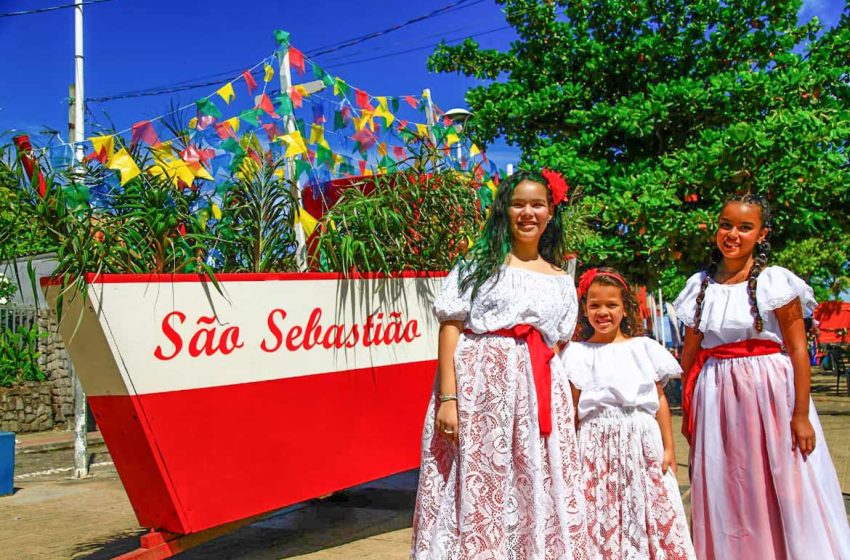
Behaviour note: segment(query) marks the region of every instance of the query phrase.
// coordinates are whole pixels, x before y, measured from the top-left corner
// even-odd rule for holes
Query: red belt
[[[541,435],[547,435],[551,432],[552,426],[551,399],[551,369],[550,362],[555,354],[554,350],[547,345],[540,332],[531,325],[522,324],[509,328],[501,329],[486,333],[476,333],[470,330],[463,331],[467,334],[485,334],[509,337],[524,340],[529,350],[532,371],[537,398],[538,418]]]
[[[683,421],[688,427],[688,433],[693,433],[695,422],[692,416],[692,400],[697,379],[700,374],[705,363],[709,358],[722,359],[728,359],[753,356],[760,356],[780,353],[782,349],[781,345],[773,341],[760,339],[750,339],[726,344],[710,348],[700,348],[686,378],[682,396]]]

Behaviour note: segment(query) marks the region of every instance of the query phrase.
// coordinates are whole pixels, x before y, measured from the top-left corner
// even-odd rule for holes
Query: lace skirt
[[[585,510],[569,386],[557,355],[552,361],[552,432],[545,438],[539,433],[536,394],[526,345],[511,338],[491,335],[463,335],[455,354],[459,419],[459,445],[451,444],[434,431],[436,405],[433,397],[424,424],[420,478],[413,524],[412,558],[419,560],[485,560],[590,559],[584,518]]]
[[[793,369],[787,355],[775,355],[707,361],[695,387],[693,410],[696,426],[691,454],[692,493],[691,509],[694,543],[700,559],[758,558],[839,560],[850,560],[850,532],[839,484],[813,402],[809,408],[809,418],[816,435],[816,448],[806,459],[792,450],[790,424],[794,401]]]
[[[587,519],[589,535],[599,557],[605,559],[649,559],[666,560],[695,558],[676,478],[671,469],[662,475],[663,445],[659,427],[653,415],[639,408],[616,409],[604,408],[581,420],[579,432],[579,446],[583,470],[584,490],[588,511]]]

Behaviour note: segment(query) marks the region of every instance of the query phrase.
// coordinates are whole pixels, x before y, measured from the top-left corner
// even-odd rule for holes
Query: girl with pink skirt
[[[673,305],[687,328],[683,355],[683,432],[690,442],[692,535],[699,560],[724,560],[737,559],[850,560],[850,534],[841,491],[817,415],[810,398],[810,370],[802,310],[812,310],[816,304],[811,287],[787,269],[768,265],[770,216],[766,201],[747,193],[728,200],[719,216],[715,250],[708,270],[692,276]]]

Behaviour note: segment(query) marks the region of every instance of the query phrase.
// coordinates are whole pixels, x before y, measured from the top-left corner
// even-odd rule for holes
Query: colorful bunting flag
[[[249,95],[253,94],[254,89],[255,90],[259,88],[255,80],[249,70],[243,71],[242,76],[246,83],[248,90]]]
[[[418,103],[416,99],[412,96],[408,95],[406,97],[405,95],[405,100],[413,109],[417,109],[418,107]]]
[[[215,104],[208,98],[202,98],[195,102],[199,115],[212,117],[215,118],[220,118],[222,115],[221,111],[217,108]]]
[[[355,102],[357,107],[361,109],[372,110],[372,108],[369,103],[369,95],[365,92],[359,89],[355,88]]]
[[[471,146],[469,151],[470,157],[473,157],[478,154],[481,153],[480,150],[477,145],[473,143]]]
[[[103,164],[108,164],[112,158],[114,153],[114,135],[105,135],[103,136],[92,137],[88,139],[93,144],[93,152],[86,158],[90,160],[95,158]]]
[[[306,237],[310,237],[313,233],[318,223],[318,221],[302,207],[299,206],[298,212],[298,216],[297,221],[301,226],[304,231]]]
[[[146,120],[135,123],[132,127],[132,134],[131,145],[136,145],[141,141],[151,146],[156,146],[159,142],[158,136],[151,122]]]
[[[235,98],[235,92],[232,83],[227,83],[215,92],[229,105],[231,101]]]
[[[259,116],[262,110],[256,109],[252,109],[243,111],[239,114],[239,118],[255,128],[259,126]]]
[[[126,148],[123,148],[115,153],[107,165],[108,169],[119,170],[120,174],[120,183],[122,186],[137,176],[141,173],[138,167],[133,159],[127,151]]]
[[[269,82],[273,79],[274,75],[274,69],[272,65],[265,63],[264,66],[264,82]]]
[[[284,48],[288,47],[289,43],[290,34],[288,32],[281,30],[274,30],[274,37],[276,44],[279,48]]]
[[[257,107],[273,118],[278,119],[281,117],[275,112],[274,106],[271,100],[267,94],[263,93],[260,97],[258,102]]]
[[[296,130],[288,134],[278,137],[278,139],[283,141],[288,146],[284,157],[293,157],[307,152],[307,147],[302,136],[300,131]]]
[[[294,67],[298,70],[299,76],[303,76],[305,72],[305,67],[304,56],[301,51],[294,47],[290,46],[288,51],[289,55],[290,65]]]
[[[294,108],[301,108],[303,104],[302,88],[296,87],[291,87],[289,90],[289,94],[293,104]]]

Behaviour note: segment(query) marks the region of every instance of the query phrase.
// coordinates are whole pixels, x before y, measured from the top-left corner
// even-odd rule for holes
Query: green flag
[[[207,98],[202,98],[195,102],[199,114],[219,118],[223,115],[221,112],[211,100]]]
[[[289,41],[290,35],[288,32],[281,30],[274,30],[274,37],[276,45],[280,48],[287,48],[289,45]]]

